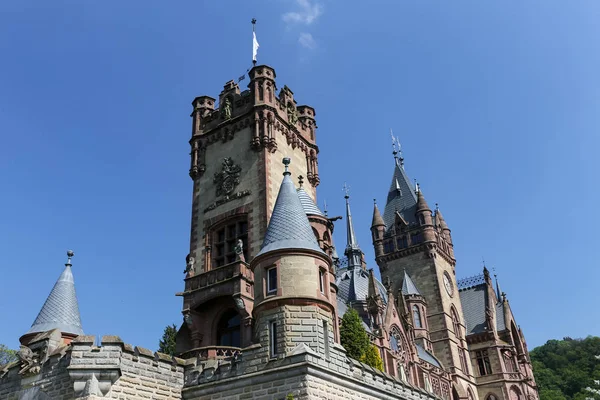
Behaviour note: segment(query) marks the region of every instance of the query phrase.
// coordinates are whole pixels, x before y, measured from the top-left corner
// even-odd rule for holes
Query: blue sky
[[[482,269],[482,256],[496,270],[531,349],[549,339],[600,334],[597,243],[598,203],[600,100],[600,3],[593,1],[360,1],[322,0],[204,1],[47,1],[3,1],[0,7],[0,174],[1,265],[0,342],[17,348],[19,336],[27,331],[64,266],[66,249],[75,249],[74,272],[85,332],[96,335],[116,334],[132,344],[155,349],[166,324],[181,322],[181,300],[173,295],[183,289],[183,271],[188,250],[192,183],[188,175],[191,100],[198,95],[217,96],[226,81],[239,77],[251,64],[251,17],[258,18],[259,61],[276,68],[278,86],[289,85],[299,102],[314,106],[317,113],[320,175],[319,200],[327,199],[330,215],[343,214],[343,183],[348,181],[356,232],[370,267],[375,267],[369,229],[373,197],[383,204],[393,171],[389,129],[402,141],[408,175],[418,180],[431,207],[438,202],[453,233],[459,278],[477,274]],[[337,247],[344,247],[344,227],[337,225]]]

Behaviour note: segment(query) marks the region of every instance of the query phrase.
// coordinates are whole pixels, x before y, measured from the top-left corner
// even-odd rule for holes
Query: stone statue
[[[21,345],[17,353],[17,356],[20,362],[20,367],[19,374],[23,374],[27,372],[34,374],[39,372],[40,368],[38,364],[37,358],[35,354],[33,353],[31,349],[25,346]]]
[[[184,270],[184,274],[186,274],[186,277],[190,277],[194,276],[194,270],[195,258],[192,256],[188,255],[186,258],[186,269]]]
[[[225,98],[223,107],[222,114],[223,118],[226,120],[230,119],[232,115],[232,110],[231,101],[228,99],[230,98]]]
[[[293,104],[289,103],[287,108],[288,120],[290,124],[295,125],[298,120],[297,111]]]
[[[245,262],[245,258],[243,252],[243,241],[240,239],[238,239],[238,240],[235,247],[236,259]]]

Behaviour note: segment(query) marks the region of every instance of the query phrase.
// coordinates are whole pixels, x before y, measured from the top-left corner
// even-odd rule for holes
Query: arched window
[[[498,400],[498,397],[493,394],[489,394],[486,398],[485,400]]]
[[[413,305],[413,316],[414,324],[416,328],[421,328],[423,327],[422,324],[421,314],[419,309],[417,305]]]
[[[234,310],[230,310],[225,312],[219,321],[217,328],[217,342],[219,346],[241,347],[241,339],[240,335],[241,331],[240,318],[239,314]]]
[[[331,239],[329,233],[326,231],[323,236],[323,240],[327,245],[331,245]]]
[[[460,326],[460,322],[458,316],[458,315],[454,307],[452,305],[451,312],[451,316],[453,325],[453,329],[455,334],[458,339],[462,338],[462,331]]]
[[[470,389],[469,387],[467,390],[467,392],[468,400],[474,400],[474,398],[473,394]]]
[[[320,239],[318,231],[313,227],[312,230],[313,230],[313,234],[314,234],[317,241],[318,242],[320,243],[321,240]]]
[[[509,391],[509,400],[521,400],[521,393],[518,387],[512,385]]]

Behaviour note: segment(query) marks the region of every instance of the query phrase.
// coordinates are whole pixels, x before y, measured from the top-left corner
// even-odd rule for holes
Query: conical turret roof
[[[420,188],[418,188],[417,197],[416,212],[427,210],[429,210],[429,207]]]
[[[257,255],[258,256],[272,251],[284,249],[304,249],[311,250],[323,253],[318,244],[296,190],[295,186],[290,177],[291,173],[287,169],[290,162],[289,158],[285,158],[284,162],[286,169],[284,176],[261,249]]]
[[[302,206],[304,210],[307,215],[315,215],[325,217],[324,213],[320,210],[308,193],[304,189],[302,186],[297,189],[297,193],[300,200]]]
[[[372,223],[371,227],[381,226],[385,226],[385,224],[380,212],[378,208],[376,203],[374,203],[374,206]]]
[[[63,333],[78,335],[82,335],[83,333],[73,277],[71,259],[73,252],[69,251],[68,254],[69,257],[64,270],[58,279],[34,322],[29,330],[26,334],[44,332],[55,329],[59,329]]]
[[[436,207],[435,215],[436,217],[436,223],[443,229],[449,229],[441,212],[439,208],[440,207]]]

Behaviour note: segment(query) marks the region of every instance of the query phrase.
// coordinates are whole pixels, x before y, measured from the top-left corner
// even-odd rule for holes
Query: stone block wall
[[[368,400],[383,399],[398,400],[435,399],[434,395],[357,361],[348,358],[343,348],[331,341],[330,354],[327,358],[304,343],[300,342],[282,358],[270,359],[265,357],[266,349],[260,344],[244,349],[238,357],[221,360],[196,361],[187,365],[185,371],[185,383],[182,395],[182,399],[199,400],[241,400],[245,399],[264,400],[284,400],[288,394],[292,394],[295,400],[324,399],[334,400],[361,399]]]
[[[0,378],[0,400],[19,400],[23,398],[60,400],[83,399],[97,399],[101,398],[134,400],[141,399],[169,400],[180,399],[183,385],[183,372],[184,360],[123,343],[117,336],[103,336],[101,346],[95,346],[95,336],[79,336],[69,345],[56,348],[41,366],[39,373],[19,375],[20,362],[13,363]]]

